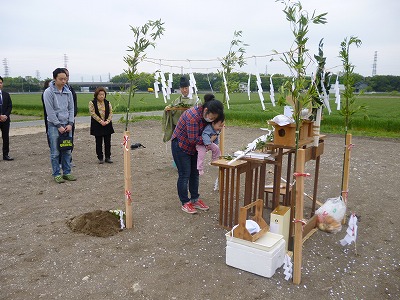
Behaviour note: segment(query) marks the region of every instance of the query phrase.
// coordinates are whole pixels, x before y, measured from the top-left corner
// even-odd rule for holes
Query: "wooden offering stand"
[[[246,172],[248,167],[247,162],[242,160],[238,160],[229,165],[229,160],[224,159],[220,159],[210,163],[213,165],[219,167],[219,192],[220,200],[219,221],[219,225],[229,230],[238,222],[238,215],[240,199],[241,193],[240,194],[241,182],[241,175]]]
[[[264,234],[269,231],[269,227],[265,221],[262,216],[263,214],[263,200],[259,198],[258,200],[240,208],[239,222],[237,227],[233,231],[233,236],[237,238],[243,239],[248,241],[253,242],[260,238]],[[255,214],[252,219],[260,226],[261,230],[253,235],[250,234],[246,227],[246,222],[249,209],[255,207]]]

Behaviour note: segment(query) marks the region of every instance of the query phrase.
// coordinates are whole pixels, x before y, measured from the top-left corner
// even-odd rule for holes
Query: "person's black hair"
[[[3,77],[0,76],[0,79],[3,83],[4,79],[3,81]]]
[[[43,90],[46,90],[48,88],[51,81],[51,79],[47,79],[44,81]]]
[[[207,110],[209,113],[218,114],[218,116],[222,114],[223,114],[223,103],[218,100],[214,98],[216,97],[212,94],[208,94],[204,95],[204,101],[203,108],[207,108]]]
[[[218,114],[218,116],[213,122],[213,123],[222,122],[222,124],[225,120],[225,115],[223,111],[222,113]]]
[[[53,79],[56,79],[58,74],[63,73],[67,75],[65,69],[63,68],[56,68],[53,72]]]
[[[182,76],[180,79],[180,88],[187,87],[189,87],[190,83],[188,79],[186,78],[188,77]]]

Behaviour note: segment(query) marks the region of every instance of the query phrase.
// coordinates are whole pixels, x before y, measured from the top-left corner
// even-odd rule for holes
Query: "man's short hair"
[[[53,79],[56,79],[58,75],[58,74],[63,73],[67,75],[65,69],[63,68],[56,68],[53,72]]]
[[[187,87],[189,87],[190,83],[188,79],[186,78],[188,77],[182,76],[180,79],[180,88]]]

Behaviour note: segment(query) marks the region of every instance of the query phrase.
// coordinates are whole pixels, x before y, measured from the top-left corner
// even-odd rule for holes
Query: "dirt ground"
[[[97,164],[94,140],[90,135],[86,124],[79,124],[75,137],[74,162],[73,173],[79,180],[58,185],[52,180],[48,149],[43,127],[11,129],[11,155],[16,159],[12,162],[0,161],[0,299],[323,299],[400,299],[400,293],[399,184],[398,175],[400,160],[399,153],[400,140],[361,138],[353,137],[348,211],[362,216],[358,228],[357,246],[342,247],[339,242],[345,235],[346,227],[336,235],[318,231],[304,243],[301,285],[285,280],[282,267],[270,278],[262,277],[225,265],[226,230],[218,226],[219,194],[213,188],[218,172],[217,168],[207,165],[200,183],[200,192],[204,201],[210,205],[210,211],[189,215],[182,212],[176,191],[177,172],[173,167],[169,144],[163,144],[160,124],[156,121],[142,121],[128,125],[133,141],[142,143],[146,148],[131,151],[132,173],[133,229],[121,231],[109,237],[97,237],[71,231],[67,224],[71,218],[97,210],[124,209],[124,181],[122,140],[124,124],[115,124],[116,133],[112,138],[112,156],[114,164]],[[340,194],[344,137],[328,135],[321,163],[318,198],[321,202]],[[226,132],[226,153],[233,153],[264,133],[258,128],[227,127]],[[310,201],[305,198],[305,212],[307,215]],[[311,162],[307,167],[307,171],[314,174]],[[266,211],[265,215],[268,220],[270,211]]]

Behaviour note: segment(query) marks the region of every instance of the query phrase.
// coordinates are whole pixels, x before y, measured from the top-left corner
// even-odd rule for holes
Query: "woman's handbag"
[[[73,138],[67,133],[62,133],[64,134],[60,134],[58,138],[58,147],[60,151],[65,151],[74,149],[73,148]]]

